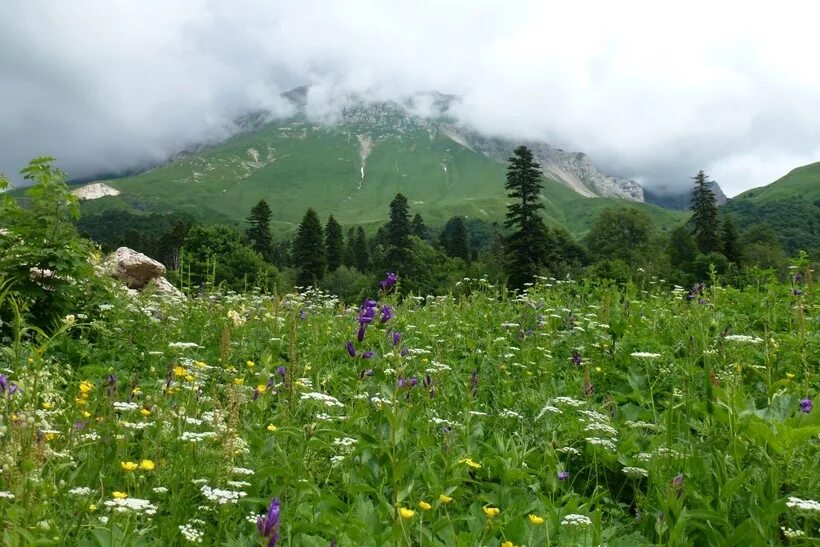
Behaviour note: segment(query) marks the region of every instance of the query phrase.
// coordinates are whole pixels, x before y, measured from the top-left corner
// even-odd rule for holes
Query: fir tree
[[[302,287],[315,286],[323,278],[326,264],[326,252],[322,226],[318,216],[311,207],[306,213],[299,225],[293,251],[293,258],[298,271],[297,278],[297,284]]]
[[[343,265],[349,268],[354,267],[356,263],[355,258],[355,253],[354,249],[356,234],[356,229],[352,227],[348,229],[348,230],[343,258]]]
[[[470,262],[470,255],[467,230],[463,218],[459,217],[453,217],[447,223],[441,233],[440,238],[440,243],[446,254],[451,257],[461,258],[466,262]]]
[[[693,179],[695,183],[691,199],[691,206],[692,216],[690,220],[692,227],[692,233],[697,246],[701,253],[706,254],[720,250],[720,243],[718,233],[719,226],[717,205],[715,196],[711,189],[711,182],[701,169]]]
[[[543,208],[539,196],[542,186],[541,178],[542,173],[530,150],[524,146],[518,146],[509,160],[506,185],[508,196],[514,200],[509,204],[504,227],[515,230],[505,239],[506,255],[506,270],[510,287],[521,288],[546,266],[548,251],[548,232],[538,212]]]
[[[367,241],[363,227],[357,227],[356,236],[353,244],[354,258],[354,266],[361,272],[367,272],[370,266],[370,256]]]
[[[262,255],[267,260],[271,259],[272,249],[272,239],[270,229],[271,209],[265,200],[260,200],[251,210],[250,215],[247,219],[249,226],[246,231],[246,236],[250,242],[252,248]]]
[[[343,241],[343,234],[341,225],[330,215],[325,229],[327,268],[330,272],[335,271],[338,267],[342,265],[344,248]]]
[[[413,218],[411,228],[412,235],[413,235],[425,241],[428,237],[428,229],[420,213],[416,213]]]
[[[406,197],[399,192],[390,203],[389,221],[386,229],[387,257],[387,262],[384,266],[391,271],[399,272],[406,270],[410,259],[410,245],[411,225],[409,215],[409,205]]]
[[[739,238],[733,216],[726,213],[720,224],[720,240],[723,254],[731,262],[739,264],[741,260],[742,252],[740,247]]]

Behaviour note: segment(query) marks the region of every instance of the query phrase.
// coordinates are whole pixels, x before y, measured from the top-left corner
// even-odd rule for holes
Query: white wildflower
[[[820,502],[813,500],[806,500],[796,497],[789,497],[787,503],[787,507],[796,509],[804,511],[809,511],[816,512],[820,513]]]
[[[239,500],[247,495],[244,491],[236,491],[213,488],[207,485],[202,485],[201,490],[202,494],[210,501],[215,502],[220,505],[231,504],[236,504]]]
[[[730,341],[742,343],[758,344],[763,342],[762,338],[746,335],[726,335],[724,338],[725,340]]]
[[[591,520],[587,517],[583,515],[577,514],[568,514],[561,520],[561,525],[569,526],[573,526],[581,528],[591,525]]]
[[[88,496],[92,493],[92,489],[89,487],[76,487],[69,490],[69,494],[80,496]]]
[[[633,352],[630,356],[640,359],[652,359],[661,357],[661,354],[657,353],[645,352]]]
[[[104,502],[105,505],[114,511],[122,513],[130,512],[140,514],[154,515],[158,508],[148,500],[137,498],[127,498],[121,499],[115,498]]]
[[[647,477],[649,473],[645,468],[626,466],[622,468],[623,473],[632,478],[636,478]]]

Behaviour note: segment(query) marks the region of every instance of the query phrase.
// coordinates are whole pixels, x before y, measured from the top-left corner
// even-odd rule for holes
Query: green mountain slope
[[[122,195],[83,202],[84,213],[93,213],[116,206],[145,211],[181,210],[210,221],[241,223],[259,199],[265,199],[271,206],[275,227],[283,232],[295,227],[308,207],[314,207],[323,219],[332,213],[342,224],[369,225],[385,221],[389,202],[398,191],[408,196],[413,212],[420,212],[430,225],[441,225],[454,214],[491,221],[503,220],[507,202],[504,190],[506,166],[451,138],[431,125],[394,117],[391,123],[383,124],[385,117],[331,125],[318,125],[301,118],[265,124],[255,130],[135,176],[105,182],[120,191]],[[551,224],[563,226],[576,235],[582,235],[605,207],[617,205],[643,208],[664,228],[681,222],[683,215],[657,207],[615,198],[586,198],[562,184],[547,179],[544,191],[545,215]]]
[[[724,208],[735,215],[742,227],[761,222],[767,222],[775,228],[788,251],[806,250],[816,257],[820,254],[820,161],[794,169],[782,178],[764,187],[749,190],[731,199]]]

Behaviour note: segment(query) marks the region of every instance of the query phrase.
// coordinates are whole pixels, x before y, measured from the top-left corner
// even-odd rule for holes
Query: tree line
[[[720,213],[707,176],[701,171],[693,179],[689,221],[664,234],[644,211],[632,205],[605,209],[580,241],[562,228],[547,225],[542,218],[541,192],[545,180],[532,151],[520,145],[509,160],[505,186],[510,201],[505,220],[500,224],[454,216],[440,230],[429,227],[419,212],[413,212],[405,195],[398,193],[390,203],[385,225],[343,226],[331,215],[322,220],[313,208],[307,210],[292,237],[275,237],[271,230],[271,208],[261,199],[250,211],[242,230],[222,225],[200,225],[188,216],[177,214],[136,215],[122,211],[112,211],[80,219],[79,228],[109,249],[125,244],[163,261],[173,272],[174,281],[191,290],[214,284],[236,290],[316,286],[354,300],[387,271],[398,272],[403,291],[428,294],[447,292],[460,278],[484,276],[515,289],[523,289],[538,275],[554,277],[581,276],[622,282],[655,276],[670,283],[693,284],[716,274],[737,285],[763,269],[784,278],[789,258],[772,226],[757,223],[740,233],[732,216]]]

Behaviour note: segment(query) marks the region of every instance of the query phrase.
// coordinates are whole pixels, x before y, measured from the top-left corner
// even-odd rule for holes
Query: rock
[[[120,195],[120,192],[114,188],[102,182],[96,182],[83,186],[72,191],[72,193],[82,201],[98,199],[102,197]]]
[[[149,282],[144,289],[145,294],[151,294],[166,298],[181,299],[185,299],[185,294],[175,287],[164,277],[159,277],[149,281]]]
[[[127,247],[120,247],[105,261],[104,268],[106,272],[124,283],[130,289],[143,289],[151,280],[163,277],[166,272],[165,266],[159,262],[145,255]]]

